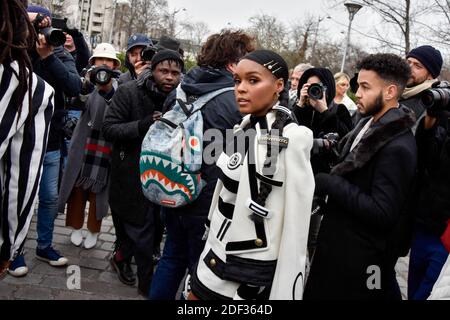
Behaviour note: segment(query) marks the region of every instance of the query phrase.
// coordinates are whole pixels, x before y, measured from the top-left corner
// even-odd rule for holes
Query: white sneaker
[[[83,239],[82,230],[80,229],[76,230],[74,230],[72,231],[70,239],[72,243],[76,246],[80,246],[83,241]]]
[[[84,242],[84,246],[86,249],[90,249],[94,247],[95,247],[96,243],[97,243],[98,233],[92,233],[89,231],[88,230],[86,238]]]

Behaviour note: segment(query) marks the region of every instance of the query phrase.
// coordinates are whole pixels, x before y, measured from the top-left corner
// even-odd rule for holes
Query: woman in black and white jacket
[[[0,20],[2,25],[0,33],[0,170],[0,277],[4,275],[11,262],[22,248],[27,235],[38,190],[43,158],[46,148],[49,125],[53,112],[53,98],[54,90],[45,82],[33,73],[30,60],[27,54],[27,49],[33,46],[36,39],[35,31],[29,20],[22,0],[0,0]]]
[[[313,141],[312,131],[297,124],[287,106],[289,97],[285,85],[288,79],[288,68],[284,59],[272,51],[258,50],[245,56],[238,64],[234,74],[236,99],[242,113],[247,114],[242,123],[234,128],[234,147],[221,154],[217,164],[222,173],[217,184],[209,215],[210,226],[206,244],[190,283],[192,289],[188,299],[284,299],[289,300],[302,298],[306,258],[306,249],[314,186],[314,179],[310,161],[310,153]]]

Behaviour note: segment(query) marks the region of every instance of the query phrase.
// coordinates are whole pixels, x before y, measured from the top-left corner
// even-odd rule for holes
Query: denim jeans
[[[408,278],[408,300],[426,300],[431,293],[432,289],[440,274],[441,270],[447,259],[448,253],[438,236],[432,233],[419,224],[417,224],[415,230],[414,236],[411,248]]]
[[[168,211],[171,209],[162,208],[163,214],[163,220],[165,224],[167,232],[167,237],[164,246],[163,253],[153,277],[149,298],[152,300],[174,300],[181,282],[186,272],[187,268],[191,274],[196,265],[206,242],[202,240],[205,230],[205,223],[207,220],[207,216],[197,216],[181,215]]]
[[[58,200],[58,184],[60,161],[60,150],[47,152],[45,155],[43,166],[42,177],[40,182],[39,201],[37,219],[37,235],[38,233],[37,246],[40,249],[44,249],[52,245],[54,226],[54,222],[58,212],[57,206]]]

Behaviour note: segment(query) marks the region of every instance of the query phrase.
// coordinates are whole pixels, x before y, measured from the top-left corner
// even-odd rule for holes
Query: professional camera
[[[152,45],[149,45],[143,49],[141,53],[141,57],[142,61],[149,62],[150,62],[157,51],[157,49],[156,47]]]
[[[110,82],[112,78],[117,78],[120,76],[120,72],[111,69],[105,66],[93,66],[86,72],[90,73],[89,77],[89,81],[93,84],[104,85],[108,84]]]
[[[323,85],[319,83],[313,83],[315,84],[311,84],[311,85],[308,89],[308,94],[309,98],[317,100],[321,100],[323,98],[325,90],[327,89],[326,86]]]
[[[432,88],[427,90],[422,93],[421,98],[422,103],[426,109],[434,113],[439,112],[445,111],[450,112],[450,83],[445,81],[440,81],[433,84]]]
[[[66,41],[66,37],[62,30],[52,27],[39,28],[39,24],[44,20],[45,16],[41,14],[38,14],[34,22],[34,27],[37,33],[43,34],[45,38],[47,43],[55,47],[58,47],[64,45]],[[58,24],[58,21],[55,22]],[[52,19],[52,23],[54,22]]]
[[[311,152],[314,155],[326,153],[331,153],[338,157],[339,153],[337,149],[338,145],[339,138],[339,134],[337,133],[328,133],[321,138],[317,138],[313,139],[313,147]]]

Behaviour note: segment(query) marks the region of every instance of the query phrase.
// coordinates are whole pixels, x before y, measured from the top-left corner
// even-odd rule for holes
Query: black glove
[[[138,122],[139,135],[143,136],[146,134],[149,129],[151,125],[154,121],[153,118],[153,114],[148,116],[147,116]]]

